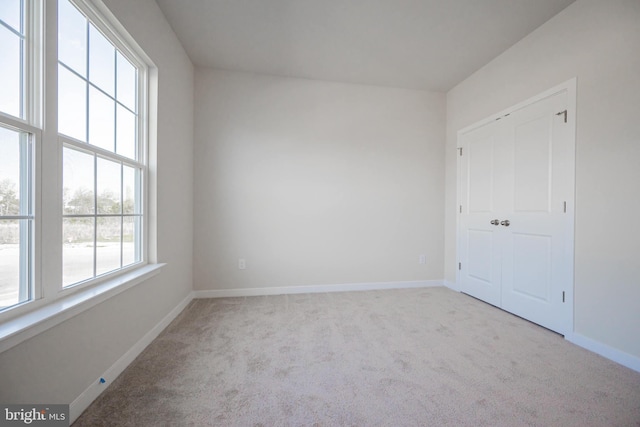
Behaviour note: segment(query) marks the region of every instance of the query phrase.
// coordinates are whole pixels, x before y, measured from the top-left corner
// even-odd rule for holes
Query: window
[[[0,0],[0,187],[0,320],[31,305],[37,306],[131,269],[145,262],[146,126],[146,64],[140,58],[141,51],[115,30],[101,15],[91,0]],[[47,56],[57,51],[57,61],[44,60],[43,35],[47,20],[57,16],[58,39],[47,39]],[[45,97],[43,79],[49,88]],[[46,130],[41,124],[45,122],[50,124]],[[45,12],[57,9],[57,14]]]
[[[31,110],[32,100],[27,89],[28,78],[27,43],[28,43],[24,1],[19,0],[0,1],[0,82],[0,163],[0,310],[33,299],[33,283],[32,276],[34,243],[33,238],[35,216],[33,212],[33,149],[35,134],[33,127],[34,117],[26,112]]]
[[[67,0],[58,0],[58,129],[63,150],[63,286],[70,286],[141,261],[141,243],[142,209],[140,185],[144,167],[138,144],[138,70],[89,19]]]

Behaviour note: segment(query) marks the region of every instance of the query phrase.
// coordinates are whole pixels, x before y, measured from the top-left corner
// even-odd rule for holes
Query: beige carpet
[[[467,296],[444,288],[195,300],[185,310],[82,415],[73,426],[115,425],[120,426],[439,426],[443,425],[500,426],[640,426],[640,374],[578,347],[551,332]]]

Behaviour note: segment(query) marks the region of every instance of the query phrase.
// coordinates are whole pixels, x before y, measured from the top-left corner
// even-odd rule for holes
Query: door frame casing
[[[563,333],[567,336],[574,333],[574,298],[575,276],[574,272],[575,256],[575,185],[576,141],[577,79],[574,77],[545,91],[494,114],[457,131],[456,150],[461,148],[461,139],[464,134],[477,129],[507,115],[531,105],[541,100],[562,92],[567,92],[567,123],[569,127],[569,142],[571,146],[571,155],[566,165],[568,169],[567,174],[571,182],[567,183],[572,190],[569,195],[567,202],[566,213],[568,217],[568,225],[566,231],[565,260],[571,264],[567,268],[568,283],[566,287],[565,300],[567,307],[565,314]],[[461,262],[462,233],[461,229],[461,215],[459,207],[463,204],[462,183],[461,156],[457,154],[456,189],[456,264]],[[461,289],[460,269],[456,266],[456,288]]]

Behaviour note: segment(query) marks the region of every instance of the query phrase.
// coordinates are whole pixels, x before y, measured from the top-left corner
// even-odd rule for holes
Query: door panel
[[[501,293],[500,282],[501,278],[500,257],[500,244],[496,241],[499,237],[490,224],[489,215],[476,215],[476,218],[471,218],[464,236],[464,242],[461,249],[462,255],[462,267],[460,273],[462,286],[461,290],[475,297],[497,306],[501,305]]]
[[[469,277],[473,278],[479,281],[484,282],[491,287],[493,274],[491,254],[493,253],[493,233],[490,231],[469,229],[468,234],[468,260],[469,258],[468,273]]]
[[[468,209],[470,213],[491,213],[493,210],[493,198],[495,142],[495,136],[491,135],[487,137],[475,139],[469,144],[468,149],[469,162],[468,167],[468,182],[469,188]]]
[[[513,282],[513,293],[525,298],[531,298],[546,303],[550,302],[551,268],[551,236],[516,233],[512,233],[513,245],[513,274],[512,278]]]
[[[548,212],[550,203],[551,177],[551,153],[550,146],[552,142],[551,127],[552,119],[547,114],[514,126],[514,193],[514,212]]]

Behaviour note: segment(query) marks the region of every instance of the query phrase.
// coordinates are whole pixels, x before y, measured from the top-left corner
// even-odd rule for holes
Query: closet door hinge
[[[462,213],[462,205],[460,205],[459,208],[459,213]]]
[[[463,149],[464,148],[461,147],[457,148],[459,151],[459,156],[462,156],[463,154]]]
[[[567,203],[568,202],[564,201],[564,206],[563,208],[565,214],[567,211]]]
[[[458,266],[460,271],[461,269],[461,262],[460,261]]]
[[[564,304],[565,300],[565,291],[563,291],[562,294],[562,301]]]

